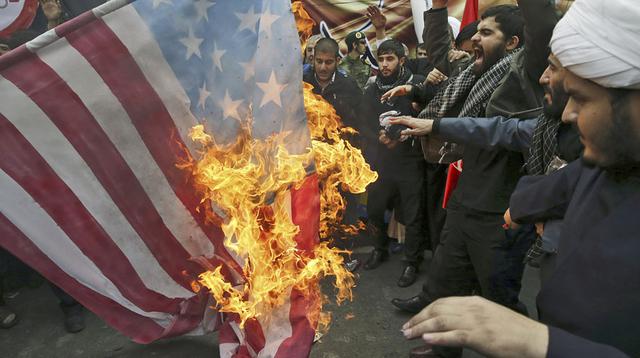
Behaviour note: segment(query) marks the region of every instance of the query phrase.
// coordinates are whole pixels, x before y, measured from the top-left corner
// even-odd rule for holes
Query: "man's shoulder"
[[[352,62],[349,56],[345,56],[339,61],[339,65],[348,65],[352,63]]]

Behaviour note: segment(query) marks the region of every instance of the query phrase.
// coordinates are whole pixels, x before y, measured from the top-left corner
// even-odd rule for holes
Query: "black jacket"
[[[403,115],[415,116],[417,112],[413,109],[411,99],[407,97],[399,97],[392,102],[394,104],[381,103],[380,99],[384,91],[381,91],[375,83],[370,81],[369,85],[365,89],[359,112],[361,123],[361,134],[364,138],[366,143],[365,155],[374,170],[381,172],[397,171],[407,166],[415,167],[416,163],[422,164],[424,161],[419,140],[411,138],[399,144],[391,150],[379,142],[379,132],[381,128],[379,122],[379,115],[385,112],[393,110],[399,112]],[[424,82],[425,77],[418,75],[413,75],[408,83],[415,84]]]
[[[530,222],[564,218],[564,223],[559,244],[556,269],[543,286],[537,298],[540,321],[550,326],[548,357],[609,357],[640,356],[640,319],[640,262],[638,255],[640,248],[638,237],[640,230],[640,175],[621,178],[601,169],[586,167],[580,159],[547,176],[527,176],[522,178],[512,196],[510,206],[511,218],[517,222]]]
[[[313,93],[320,95],[335,108],[336,112],[342,119],[344,125],[360,130],[359,129],[360,124],[358,120],[357,109],[360,104],[362,97],[362,93],[356,82],[351,78],[339,71],[336,71],[332,82],[323,89],[316,80],[313,68],[309,68],[309,70],[303,73],[303,80],[308,83],[314,86]]]

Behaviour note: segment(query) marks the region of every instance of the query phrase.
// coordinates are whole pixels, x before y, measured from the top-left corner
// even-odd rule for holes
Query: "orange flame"
[[[313,146],[304,154],[290,154],[283,144],[287,133],[276,134],[264,140],[253,139],[251,135],[251,121],[241,124],[240,134],[234,143],[223,146],[216,144],[214,138],[205,132],[202,124],[192,128],[189,136],[203,147],[198,160],[191,159],[179,167],[191,171],[198,190],[203,194],[202,207],[215,202],[216,209],[206,211],[212,222],[220,223],[225,236],[225,246],[244,261],[243,269],[244,283],[235,287],[224,278],[221,267],[202,273],[193,287],[194,291],[206,286],[216,300],[219,311],[237,313],[242,328],[249,319],[268,317],[272,309],[284,303],[290,295],[291,288],[299,290],[316,306],[309,309],[310,321],[319,331],[327,330],[331,315],[321,310],[326,297],[320,295],[318,283],[321,278],[331,276],[335,277],[336,299],[338,304],[347,299],[352,300],[352,288],[355,284],[354,276],[344,268],[342,255],[350,252],[331,247],[327,241],[321,242],[309,252],[297,248],[295,238],[300,230],[292,221],[288,211],[288,194],[290,188],[299,186],[306,178],[306,170],[314,161],[321,186],[320,194],[321,214],[320,237],[326,238],[343,228],[340,224],[345,205],[338,188],[356,193],[364,192],[367,185],[377,179],[377,173],[372,171],[359,150],[342,138],[344,134],[356,132],[350,128],[342,128],[341,122],[334,109],[319,96],[313,94],[309,85],[304,86],[305,104]],[[296,11],[305,11],[294,3]]]

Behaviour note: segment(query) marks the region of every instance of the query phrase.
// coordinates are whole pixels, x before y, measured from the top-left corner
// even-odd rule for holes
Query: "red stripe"
[[[103,319],[110,325],[139,343],[149,343],[161,337],[163,328],[150,319],[134,313],[108,298],[99,294],[83,285],[65,273],[43,253],[16,227],[0,212],[0,245],[7,249],[24,262],[38,271],[65,291],[72,293],[74,298]]]
[[[275,354],[275,358],[300,357],[308,357],[312,346],[315,335],[315,329],[311,325],[308,317],[313,309],[317,311],[319,306],[310,299],[305,297],[299,290],[295,289],[291,291],[290,300],[289,320],[292,328],[292,335],[283,341]]]
[[[295,225],[299,226],[300,230],[296,237],[297,247],[302,250],[307,251],[312,251],[319,242],[320,201],[318,175],[314,173],[306,178],[299,189],[291,188],[292,221]]]
[[[188,260],[191,256],[177,240],[169,230],[142,186],[124,159],[78,96],[56,72],[34,54],[30,54],[20,62],[0,73],[31,98],[59,129],[90,168],[116,205],[149,249],[161,266],[171,278],[184,287],[190,290],[190,283],[181,272],[186,269],[195,273],[201,272],[202,268]]]
[[[291,189],[292,217],[292,222],[301,228],[296,238],[298,248],[307,251],[312,251],[319,241],[319,228],[320,206],[319,186],[317,173],[307,177],[300,189]],[[311,326],[308,317],[315,314],[319,307],[315,301],[319,298],[320,291],[316,297],[305,297],[299,290],[293,289],[290,296],[290,303],[289,320],[292,327],[292,336],[283,341],[277,351],[275,358],[298,357],[304,357],[309,355],[315,334],[315,328]]]
[[[209,238],[216,248],[216,254],[222,256],[225,262],[234,266],[235,271],[243,272],[224,248],[223,241],[224,235],[220,227],[207,224],[204,212],[197,212],[196,209],[200,203],[200,198],[195,194],[192,176],[188,172],[175,167],[184,157],[181,148],[185,148],[184,143],[175,135],[178,131],[162,100],[148,82],[127,49],[107,25],[100,18],[83,26],[82,34],[77,31],[66,34],[66,38],[73,47],[84,56],[102,78],[115,96],[120,101],[156,162],[166,177],[176,195],[180,199]]]
[[[127,299],[146,311],[172,312],[176,314],[179,310],[180,299],[170,299],[154,291],[147,289],[135,270],[126,257],[103,229],[95,220],[70,189],[56,174],[34,148],[4,116],[0,113],[0,167],[30,195],[50,216],[86,256],[93,261],[106,277],[113,282]]]

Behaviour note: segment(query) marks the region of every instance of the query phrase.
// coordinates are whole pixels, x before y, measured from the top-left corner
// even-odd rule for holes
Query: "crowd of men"
[[[367,189],[367,221],[375,246],[363,268],[371,270],[381,266],[389,254],[384,212],[392,210],[405,228],[404,261],[398,285],[405,288],[416,281],[426,247],[433,250],[425,284],[416,296],[391,301],[398,309],[416,314],[402,329],[408,339],[421,337],[426,344],[411,350],[411,357],[460,357],[464,346],[493,357],[609,357],[640,356],[639,323],[640,295],[637,230],[636,212],[640,197],[640,59],[637,35],[640,6],[626,0],[601,1],[577,0],[563,17],[549,0],[519,0],[517,5],[500,5],[486,9],[478,21],[462,29],[456,39],[451,37],[446,0],[433,0],[433,7],[425,13],[425,28],[417,59],[409,59],[402,42],[384,37],[384,15],[370,7],[367,14],[376,28],[377,70],[373,76],[364,58],[367,42],[364,33],[352,32],[344,39],[349,53],[341,59],[338,42],[329,38],[314,38],[312,57],[303,78],[334,107],[346,125],[356,128],[361,136],[353,139],[380,178]],[[540,268],[541,291],[537,299],[539,322],[527,318],[527,309],[519,300],[523,271],[526,263]],[[441,208],[449,163],[462,159],[463,170],[444,212]]]

